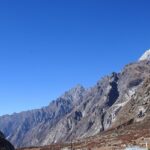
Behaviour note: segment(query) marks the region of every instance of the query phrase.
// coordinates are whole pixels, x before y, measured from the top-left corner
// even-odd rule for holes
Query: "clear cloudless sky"
[[[103,76],[109,74],[114,71],[120,71],[125,64],[136,61],[144,52],[146,50],[150,48],[150,0],[0,0],[0,115],[27,110],[34,108],[39,108],[49,104],[51,100],[55,99],[69,89],[79,83],[86,87],[92,86]]]

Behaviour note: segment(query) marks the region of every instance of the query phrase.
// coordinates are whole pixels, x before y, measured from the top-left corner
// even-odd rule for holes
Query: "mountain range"
[[[100,134],[104,131],[106,131],[124,124],[128,122],[135,123],[142,122],[150,118],[150,50],[147,50],[141,57],[137,62],[131,63],[127,65],[118,73],[114,72],[111,74],[102,78],[92,87],[87,89],[80,85],[78,85],[66,92],[61,96],[54,101],[53,101],[46,107],[39,109],[32,110],[19,113],[15,113],[11,115],[5,115],[0,117],[0,130],[5,134],[7,139],[17,147],[21,147],[38,146],[47,145],[53,143],[57,143],[68,142],[74,140],[81,140],[85,138]]]

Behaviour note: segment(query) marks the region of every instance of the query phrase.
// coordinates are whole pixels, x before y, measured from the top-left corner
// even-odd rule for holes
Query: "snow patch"
[[[125,95],[125,97],[127,101],[131,99],[131,97],[135,94],[136,88],[133,88],[129,90]]]
[[[150,49],[148,50],[140,57],[139,61],[150,60]]]

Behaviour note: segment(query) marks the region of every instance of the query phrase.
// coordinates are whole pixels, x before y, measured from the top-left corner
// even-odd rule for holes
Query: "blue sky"
[[[150,0],[75,0],[1,0],[0,3],[0,99],[1,103],[0,108],[0,115],[36,108],[49,104],[49,102],[59,96],[65,91],[79,83],[87,87],[94,85],[101,77],[110,73],[113,71],[120,71],[125,64],[136,61],[146,49],[150,48]]]

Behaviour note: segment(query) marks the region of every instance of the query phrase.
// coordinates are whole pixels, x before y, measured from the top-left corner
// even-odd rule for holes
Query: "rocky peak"
[[[85,90],[83,86],[79,84],[78,84],[73,88],[68,91],[71,93],[71,94],[75,92],[83,92]]]
[[[66,99],[70,99],[76,103],[76,102],[82,98],[84,91],[85,93],[85,88],[81,85],[77,84],[79,85],[77,85],[73,88],[66,92],[65,93],[65,94],[61,96],[61,98]]]
[[[111,76],[110,77],[110,81],[113,82],[117,82],[119,78],[118,75],[118,73],[112,72]]]
[[[139,61],[150,60],[150,49],[148,50],[140,57]]]

